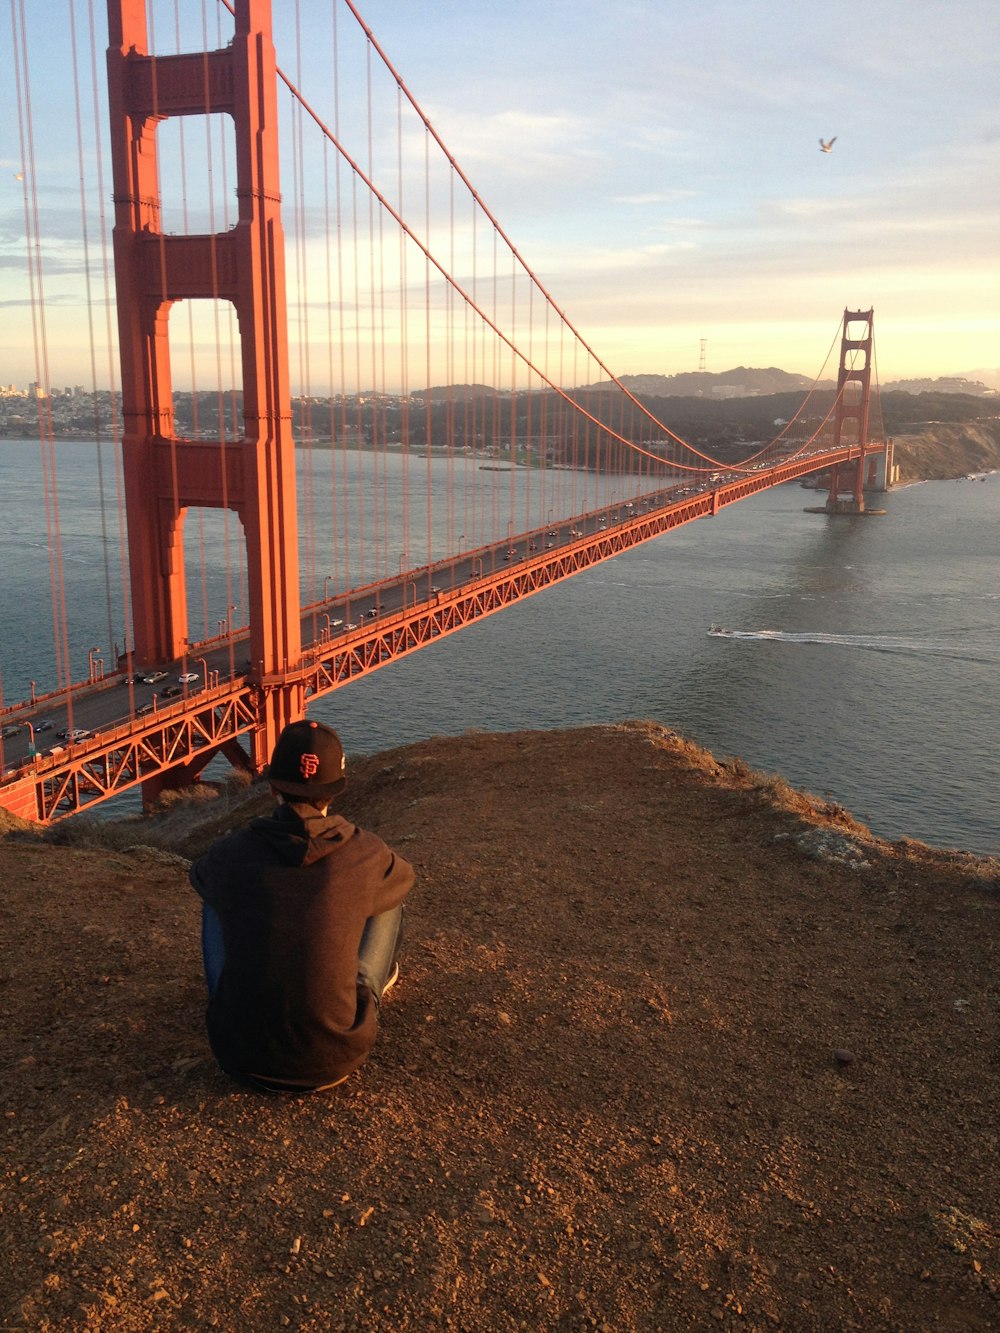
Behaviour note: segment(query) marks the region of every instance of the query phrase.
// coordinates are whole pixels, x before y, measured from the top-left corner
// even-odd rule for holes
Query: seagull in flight
[[[830,153],[837,136],[834,136],[828,140],[819,139],[820,151],[824,153]]]

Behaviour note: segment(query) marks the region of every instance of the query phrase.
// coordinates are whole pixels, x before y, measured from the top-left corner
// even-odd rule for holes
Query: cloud
[[[676,189],[653,193],[633,195],[618,195],[613,198],[612,203],[636,207],[663,204],[671,204],[678,201],[696,197],[698,192],[688,189]]]
[[[451,108],[441,116],[448,126],[448,146],[463,168],[473,168],[484,176],[487,172],[497,177],[546,180],[575,176],[583,164],[593,165],[600,155],[594,148],[595,125],[585,117],[568,111],[536,113],[515,109],[484,115],[466,109]]]

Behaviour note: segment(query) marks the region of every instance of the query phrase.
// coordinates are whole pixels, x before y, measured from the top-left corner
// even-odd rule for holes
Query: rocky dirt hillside
[[[449,1330],[994,1330],[1000,1327],[1000,1207],[997,1190],[1000,866],[994,861],[874,838],[839,809],[711,755],[654,725],[634,724],[549,734],[479,735],[425,743],[351,764],[346,813],[375,829],[417,865],[404,970],[384,1009],[379,1041],[367,1066],[333,1094],[286,1098],[258,1096],[231,1083],[214,1067],[203,1032],[197,903],[186,882],[186,859],[234,815],[211,799],[157,821],[73,833],[55,843],[13,832],[0,843],[3,1146],[0,1320],[4,1328],[133,1332],[150,1329]]]
[[[895,459],[900,468],[901,481],[956,479],[971,473],[1000,470],[1000,421],[960,424],[930,423],[916,431],[894,436]]]

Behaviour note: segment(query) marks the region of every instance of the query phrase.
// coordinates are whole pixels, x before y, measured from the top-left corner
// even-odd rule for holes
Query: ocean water
[[[316,712],[343,730],[348,746],[366,751],[432,734],[454,734],[470,726],[493,730],[560,727],[640,718],[668,725],[722,755],[738,755],[755,767],[784,775],[793,785],[835,799],[880,834],[989,853],[1000,852],[1000,715],[997,704],[1000,639],[1000,475],[983,482],[930,483],[898,490],[884,498],[885,517],[829,518],[803,512],[814,495],[794,486],[779,488],[634,550],[522,603],[322,702]],[[583,773],[582,783],[608,779]]]
[[[817,496],[796,486],[778,488],[643,546],[465,629],[316,703],[312,712],[339,728],[349,754],[373,752],[430,736],[481,730],[542,729],[649,718],[843,805],[884,837],[906,836],[983,853],[1000,853],[1000,717],[996,705],[1000,644],[1000,474],[983,479],[913,485],[879,498],[886,515],[836,519],[804,512]],[[6,521],[1,532],[0,670],[8,703],[56,678],[47,530],[35,442],[0,442],[0,485]],[[87,649],[113,641],[123,622],[117,519],[102,518],[94,449],[78,445],[58,445],[60,520],[71,640],[85,676]],[[213,513],[187,535],[205,554],[206,575],[189,577],[191,614],[213,634],[228,605],[241,603],[238,524]],[[510,477],[523,527],[607,499],[588,477],[518,475]],[[451,512],[405,542],[438,555],[458,524],[471,528],[484,477],[475,467],[447,475]],[[403,540],[392,530],[370,535],[367,576],[396,566]],[[349,555],[311,549],[302,558],[315,596],[335,564],[345,579]],[[377,480],[385,497],[399,484],[391,458]],[[311,460],[310,487],[334,464],[329,455]],[[105,489],[114,501],[113,467],[105,467]],[[601,783],[611,775],[581,774],[581,784]],[[362,459],[356,485],[372,487]],[[475,540],[491,538],[487,517]]]

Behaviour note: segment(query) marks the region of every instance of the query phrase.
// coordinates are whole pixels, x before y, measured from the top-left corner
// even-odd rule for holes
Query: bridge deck
[[[250,766],[238,739],[257,727],[260,701],[267,690],[297,679],[304,685],[307,698],[313,700],[585,569],[771,487],[858,458],[858,448],[843,448],[789,459],[773,467],[726,475],[713,483],[669,487],[495,543],[303,609],[303,656],[297,665],[277,679],[255,674],[246,656],[245,635],[194,647],[188,661],[202,666],[200,681],[186,683],[177,699],[156,698],[155,683],[128,682],[122,674],[3,710],[4,730],[19,730],[5,742],[8,762],[0,783],[0,805],[21,817],[46,822],[85,810],[164,772],[189,781],[219,752],[237,766]],[[65,741],[39,754],[34,726],[44,718],[55,729],[78,728],[86,733],[78,742]],[[162,664],[166,676],[175,677],[182,663]],[[127,683],[128,717],[120,716]]]

